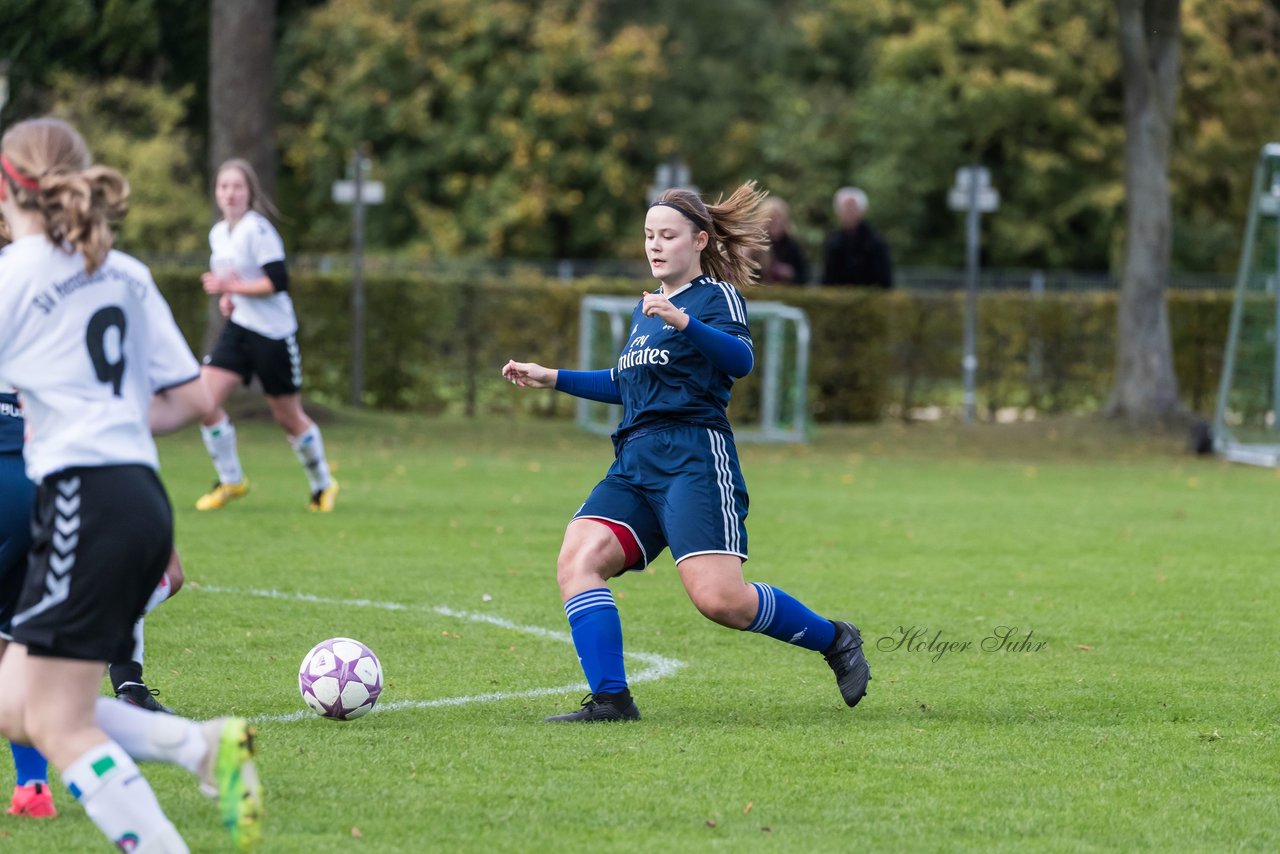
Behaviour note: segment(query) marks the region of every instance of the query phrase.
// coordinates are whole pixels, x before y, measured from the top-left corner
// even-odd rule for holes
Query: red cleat
[[[53,802],[52,795],[47,784],[38,782],[15,787],[10,806],[7,812],[11,815],[35,818],[54,818],[58,814]]]

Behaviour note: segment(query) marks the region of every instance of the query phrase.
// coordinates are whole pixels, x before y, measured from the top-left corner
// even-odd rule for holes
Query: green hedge
[[[550,416],[569,415],[573,401],[553,392],[513,395],[497,378],[508,357],[576,368],[580,299],[587,294],[639,294],[642,285],[633,280],[583,279],[565,282],[522,273],[503,279],[480,275],[368,277],[365,405],[386,410],[500,412],[520,407]],[[958,407],[962,388],[963,295],[931,292],[757,288],[747,298],[781,301],[805,309],[811,322],[810,407],[820,421],[863,421],[908,415],[921,406]],[[1002,292],[982,295],[979,310],[979,404],[988,414],[1010,407],[1052,413],[1097,409],[1109,393],[1115,359],[1116,293],[1046,295],[1037,299],[1024,293]],[[350,398],[350,280],[332,275],[296,274],[290,284],[301,320],[300,341],[309,397],[338,403]],[[1230,293],[1170,291],[1169,310],[1180,390],[1188,407],[1205,414],[1213,407],[1231,308]],[[191,271],[156,270],[156,278],[194,349],[200,353],[210,305]],[[746,418],[757,397],[750,377],[740,385],[735,417]]]

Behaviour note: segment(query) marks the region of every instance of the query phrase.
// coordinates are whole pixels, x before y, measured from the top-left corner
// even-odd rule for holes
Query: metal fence
[[[436,275],[453,274],[503,276],[520,272],[567,280],[594,277],[649,279],[649,267],[643,259],[457,259],[421,260],[396,256],[367,256],[363,258],[365,274]],[[991,268],[981,270],[979,288],[985,291],[1078,292],[1119,290],[1120,276],[1106,271],[1008,269]],[[964,269],[900,267],[895,271],[896,287],[914,291],[960,291],[966,286]],[[1234,272],[1204,273],[1173,272],[1168,284],[1171,289],[1229,290],[1234,287]],[[302,254],[289,258],[292,270],[340,274],[352,272],[352,257],[344,254],[324,255]],[[206,269],[208,258],[202,255],[152,255],[141,258],[151,266],[198,270]]]

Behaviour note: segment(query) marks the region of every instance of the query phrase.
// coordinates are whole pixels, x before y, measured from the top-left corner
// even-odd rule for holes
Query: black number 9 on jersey
[[[86,332],[86,343],[98,380],[112,385],[114,395],[120,397],[125,368],[124,349],[124,341],[126,329],[126,315],[119,306],[107,306],[95,313],[90,320]],[[112,329],[118,330],[112,349],[117,358],[114,362],[109,359],[108,337]]]

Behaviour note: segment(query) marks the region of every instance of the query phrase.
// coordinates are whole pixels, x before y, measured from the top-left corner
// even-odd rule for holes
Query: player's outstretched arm
[[[204,418],[213,411],[214,405],[212,397],[202,377],[198,376],[191,381],[159,391],[152,398],[149,415],[151,433],[158,435],[174,431],[194,420]]]
[[[503,378],[522,388],[555,388],[558,372],[554,369],[549,369],[535,363],[521,363],[510,359],[502,370]]]

